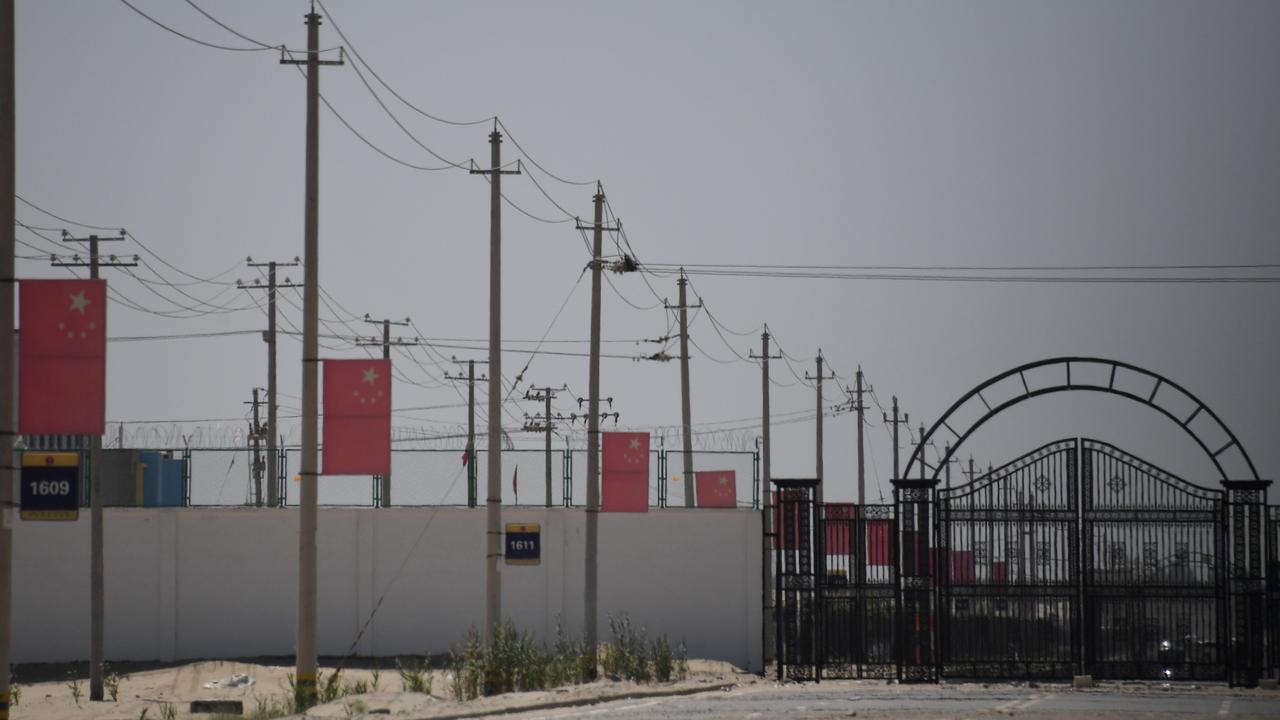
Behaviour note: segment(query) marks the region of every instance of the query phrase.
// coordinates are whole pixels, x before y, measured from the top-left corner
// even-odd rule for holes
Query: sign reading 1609
[[[23,454],[21,480],[21,500],[20,519],[25,520],[48,520],[71,521],[78,519],[79,494],[79,454],[74,453],[27,452]]]

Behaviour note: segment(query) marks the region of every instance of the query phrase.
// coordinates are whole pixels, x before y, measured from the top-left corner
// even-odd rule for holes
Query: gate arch
[[[1129,363],[1101,358],[1069,356],[1046,359],[1018,366],[993,377],[978,385],[955,402],[928,430],[913,450],[903,473],[903,478],[910,478],[917,461],[929,477],[936,481],[944,468],[967,438],[994,416],[1015,405],[1039,396],[1066,391],[1083,391],[1100,392],[1126,398],[1156,410],[1175,423],[1195,441],[1214,465],[1223,481],[1242,479],[1229,477],[1219,458],[1234,447],[1248,468],[1252,480],[1259,480],[1256,468],[1248,454],[1235,435],[1205,403],[1180,385],[1156,373]],[[944,429],[957,438],[940,462],[931,468],[922,455],[923,449],[938,431]],[[1022,392],[993,406],[982,392],[1016,376],[1021,380]],[[1105,385],[1087,382],[1072,382],[1072,365],[1109,368],[1109,382]],[[950,422],[955,414],[976,397],[987,410],[977,419],[958,431]],[[1172,409],[1156,401],[1164,388],[1179,393],[1193,404],[1194,409],[1184,417],[1175,414]],[[1151,383],[1149,392],[1144,396],[1132,391],[1115,387],[1118,370],[1135,374]],[[1033,389],[1027,380],[1027,372],[1060,366],[1065,374],[1060,381]],[[1215,449],[1208,446],[1210,429],[1216,429],[1228,441]],[[1192,426],[1202,416],[1207,420],[1208,428]]]

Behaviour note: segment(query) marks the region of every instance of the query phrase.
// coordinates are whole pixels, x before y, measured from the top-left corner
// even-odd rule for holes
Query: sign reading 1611
[[[21,500],[20,519],[25,520],[44,520],[73,521],[78,519],[79,494],[79,454],[74,453],[23,452],[21,479]]]
[[[540,525],[536,523],[507,523],[505,529],[505,560],[507,565],[540,565]]]

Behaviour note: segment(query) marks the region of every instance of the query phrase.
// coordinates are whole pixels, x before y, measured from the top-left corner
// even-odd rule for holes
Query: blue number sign
[[[507,565],[540,565],[540,525],[536,523],[510,523],[506,525],[505,540],[505,559]]]
[[[74,521],[78,519],[79,495],[79,457],[77,453],[27,452],[23,454],[21,477],[21,501],[20,518],[25,521],[40,520]]]

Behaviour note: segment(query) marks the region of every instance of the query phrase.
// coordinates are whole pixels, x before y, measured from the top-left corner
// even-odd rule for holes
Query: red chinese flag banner
[[[323,473],[327,475],[379,475],[389,473],[391,468],[391,362],[385,359],[368,360],[324,360],[323,393],[324,422],[323,427]]]
[[[26,434],[74,434],[101,435],[105,430],[105,386],[106,280],[74,279],[70,280],[24,280],[20,282],[19,345],[19,432]]]
[[[874,566],[893,566],[893,520],[866,520],[867,546],[867,564]]]
[[[975,583],[976,578],[975,563],[973,551],[954,550],[949,552],[950,562],[950,582],[954,585],[971,585]]]
[[[604,432],[602,444],[602,512],[630,512],[645,513],[648,509],[649,449],[649,437],[648,433],[626,432]]]
[[[825,553],[829,556],[851,555],[852,551],[851,538],[858,507],[854,504],[842,503],[827,503],[824,508],[825,544]]]
[[[991,563],[991,583],[995,585],[1008,585],[1008,564],[1004,561],[996,561]]]
[[[736,508],[736,473],[732,470],[722,471],[695,471],[696,489],[696,503],[698,507],[707,508]]]

